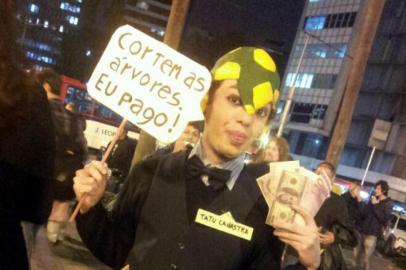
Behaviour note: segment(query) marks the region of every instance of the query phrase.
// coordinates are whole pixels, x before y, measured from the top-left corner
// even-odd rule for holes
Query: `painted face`
[[[226,80],[221,82],[219,88],[215,90],[211,102],[207,104],[206,111],[205,129],[203,136],[203,145],[207,154],[212,156],[220,162],[237,157],[248,149],[256,138],[262,133],[266,125],[271,108],[270,104],[257,110],[253,115],[248,114],[244,109],[237,86],[237,80]]]
[[[266,148],[264,160],[266,162],[276,162],[280,160],[279,151],[279,149],[275,141],[270,141],[268,144],[267,148]]]

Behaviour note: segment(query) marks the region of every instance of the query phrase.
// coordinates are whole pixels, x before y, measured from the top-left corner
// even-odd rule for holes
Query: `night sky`
[[[258,46],[277,51],[279,55],[275,57],[282,70],[284,69],[291,49],[301,16],[305,0],[196,0],[192,0],[185,30],[183,47],[186,54],[194,48],[186,48],[191,45],[187,38],[192,34],[190,32],[198,29],[208,34],[216,45],[220,42],[229,43],[222,46],[202,46],[208,56],[201,55],[195,60],[206,61],[201,64],[212,65],[213,60],[224,53],[226,51],[242,45]],[[189,56],[193,58],[193,54],[199,54],[196,51]]]

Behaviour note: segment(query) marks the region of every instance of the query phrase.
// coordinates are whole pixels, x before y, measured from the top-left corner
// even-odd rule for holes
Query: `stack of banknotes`
[[[308,213],[314,217],[324,200],[329,197],[332,186],[332,180],[326,174],[318,175],[311,171],[301,167],[299,161],[289,161],[285,162],[275,162],[269,164],[270,169],[268,174],[264,175],[256,180],[264,197],[269,207],[268,217],[267,215],[266,223],[270,225],[281,223],[291,223],[304,225],[304,218],[290,207],[293,205],[298,205],[306,209]]]

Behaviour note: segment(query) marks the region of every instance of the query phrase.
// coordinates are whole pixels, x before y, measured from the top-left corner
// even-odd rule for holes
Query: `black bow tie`
[[[198,156],[195,155],[186,161],[186,170],[185,174],[188,179],[190,179],[204,175],[207,175],[210,185],[214,190],[218,190],[226,186],[226,182],[230,179],[231,171],[217,168],[215,167],[206,167]]]

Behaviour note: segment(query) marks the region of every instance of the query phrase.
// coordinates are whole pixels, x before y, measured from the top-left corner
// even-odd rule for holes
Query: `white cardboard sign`
[[[117,29],[110,40],[87,85],[88,92],[92,97],[153,136],[160,141],[167,143],[175,141],[181,134],[189,121],[203,120],[203,116],[200,106],[200,102],[210,87],[211,81],[211,75],[205,67],[193,61],[174,50],[165,44],[156,40],[128,25],[125,25]]]

